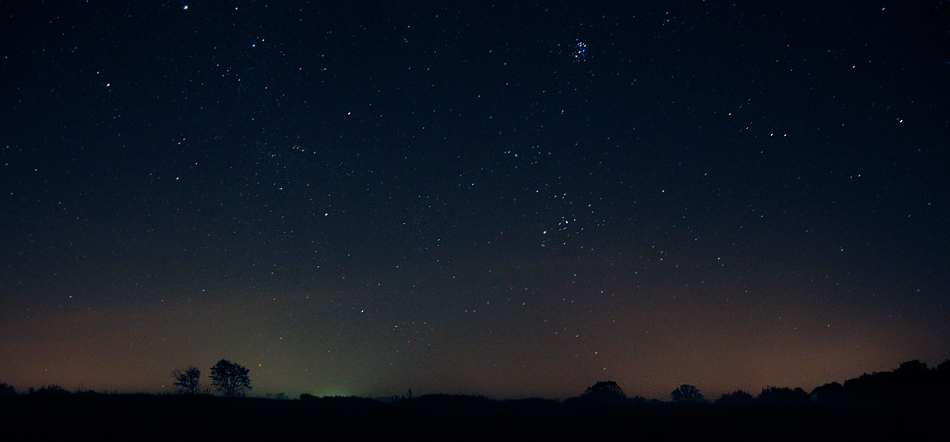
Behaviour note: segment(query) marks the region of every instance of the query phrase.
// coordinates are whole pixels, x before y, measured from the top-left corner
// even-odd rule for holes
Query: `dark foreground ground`
[[[950,407],[913,405],[768,407],[756,404],[737,406],[618,402],[614,403],[559,402],[539,399],[496,401],[474,396],[427,396],[387,403],[361,398],[306,398],[294,400],[265,399],[80,393],[50,397],[27,395],[0,397],[0,439],[15,440],[91,437],[99,439],[152,440],[171,438],[182,440],[217,440],[234,436],[235,440],[297,438],[317,439],[344,438],[351,440],[390,439],[442,440],[509,439],[551,440],[608,438],[626,440],[656,438],[679,440],[699,437],[732,440],[854,440],[887,437],[941,439],[946,437]]]

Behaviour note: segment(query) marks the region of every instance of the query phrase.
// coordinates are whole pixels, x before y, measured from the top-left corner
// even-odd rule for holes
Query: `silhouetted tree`
[[[697,388],[691,385],[684,384],[671,392],[671,397],[674,403],[704,403],[706,402],[703,396]]]
[[[172,376],[175,380],[174,385],[178,387],[180,392],[184,394],[198,394],[200,391],[200,381],[201,373],[199,369],[193,366],[189,366],[183,369],[176,369],[172,372]]]
[[[15,388],[12,386],[5,383],[0,383],[0,396],[12,396],[17,394]]]
[[[950,397],[950,359],[947,359],[936,366],[933,370],[933,387],[936,394],[940,397],[945,399]]]
[[[717,405],[727,405],[731,406],[748,405],[754,403],[754,398],[751,394],[741,390],[737,390],[731,393],[724,394],[714,402]]]
[[[30,394],[35,395],[40,397],[53,398],[58,398],[68,396],[70,395],[70,392],[58,385],[54,384],[47,385],[49,386],[42,387],[37,390],[30,389]]]
[[[900,364],[899,368],[886,372],[866,373],[857,378],[847,380],[844,384],[845,391],[850,400],[865,403],[892,404],[917,404],[926,403],[933,404],[944,403],[950,392],[950,380],[947,375],[949,366],[943,363],[932,370],[918,360],[912,360]]]
[[[212,380],[212,385],[216,390],[229,397],[242,396],[245,391],[252,389],[249,376],[248,377],[249,370],[241,365],[222,359],[212,367],[210,376]]]
[[[845,387],[841,384],[837,382],[831,382],[817,387],[809,394],[809,398],[816,403],[823,405],[835,405],[840,406],[848,403],[849,399]]]
[[[896,373],[904,375],[913,375],[927,372],[928,369],[926,364],[918,360],[914,360],[901,363],[898,369],[894,370]]]
[[[600,381],[591,386],[586,389],[582,396],[587,398],[610,399],[625,399],[626,395],[615,381]]]
[[[771,386],[763,389],[757,398],[759,402],[766,405],[775,406],[791,407],[803,406],[811,404],[812,402],[807,393],[801,388],[790,389],[786,387],[782,388]]]

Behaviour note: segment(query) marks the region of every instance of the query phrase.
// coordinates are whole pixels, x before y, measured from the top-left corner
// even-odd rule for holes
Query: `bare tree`
[[[212,386],[227,397],[243,396],[245,391],[251,390],[250,379],[248,375],[249,369],[235,363],[222,359],[211,368],[211,372]]]
[[[175,369],[172,373],[172,376],[175,380],[174,385],[178,387],[180,392],[184,394],[198,394],[200,390],[200,381],[201,373],[199,369],[193,366],[186,366],[188,367]]]

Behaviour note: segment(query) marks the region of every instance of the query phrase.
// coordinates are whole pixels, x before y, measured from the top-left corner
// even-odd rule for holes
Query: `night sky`
[[[92,2],[0,2],[0,380],[21,390],[50,384],[109,392],[172,392],[171,370],[193,364],[204,372],[222,357],[249,367],[254,394],[362,395],[457,393],[503,398],[576,396],[598,380],[615,380],[627,394],[664,399],[681,383],[696,385],[709,399],[739,388],[756,394],[767,385],[810,388],[919,360],[933,366],[950,356],[950,5],[944,1],[658,2],[431,3],[427,2]]]

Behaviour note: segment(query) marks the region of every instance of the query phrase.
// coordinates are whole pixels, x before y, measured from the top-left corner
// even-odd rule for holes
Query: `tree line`
[[[680,385],[670,393],[671,403],[685,405],[713,404],[727,406],[760,405],[790,407],[817,405],[843,406],[848,405],[908,405],[912,404],[933,405],[946,404],[950,399],[950,358],[932,369],[918,360],[906,361],[893,371],[868,373],[841,383],[833,382],[817,387],[809,393],[799,387],[795,388],[767,386],[756,396],[740,389],[723,395],[711,402],[706,399],[697,387],[687,384]],[[641,397],[627,398],[620,386],[615,381],[600,381],[590,387],[580,396],[567,400],[572,402],[625,403],[641,403],[654,402]]]
[[[833,382],[822,385],[808,392],[800,388],[766,386],[756,396],[740,389],[723,395],[712,401],[707,400],[697,387],[684,383],[669,393],[670,403],[682,405],[695,405],[708,404],[728,406],[761,405],[791,407],[816,405],[904,405],[919,404],[940,406],[950,404],[950,358],[933,368],[918,360],[906,361],[892,371],[868,373],[841,383]],[[209,370],[210,385],[206,387],[202,382],[202,372],[197,367],[189,366],[173,370],[171,376],[179,393],[190,395],[217,393],[227,397],[240,397],[252,390],[250,370],[243,366],[222,358]],[[649,400],[639,396],[628,398],[616,381],[599,381],[585,390],[581,395],[566,399],[563,403],[586,404],[642,404],[663,402],[655,399]],[[30,388],[27,393],[38,396],[51,397],[70,395],[69,391],[57,385],[49,385],[38,389]],[[17,392],[14,387],[0,382],[0,396],[15,396]],[[313,396],[304,393],[300,399],[313,400]],[[400,399],[412,399],[411,390],[408,396]]]
[[[191,395],[204,394],[209,394],[213,391],[227,397],[242,397],[252,389],[251,380],[249,374],[250,370],[243,366],[225,359],[221,359],[215,365],[210,368],[210,387],[205,387],[201,381],[201,370],[194,366],[174,369],[171,374],[178,393]],[[30,388],[27,393],[31,395],[43,396],[47,397],[68,395],[71,393],[58,385],[52,384],[38,389]],[[15,388],[5,383],[0,383],[0,396],[12,396],[17,395]],[[90,391],[81,393],[95,393]]]

